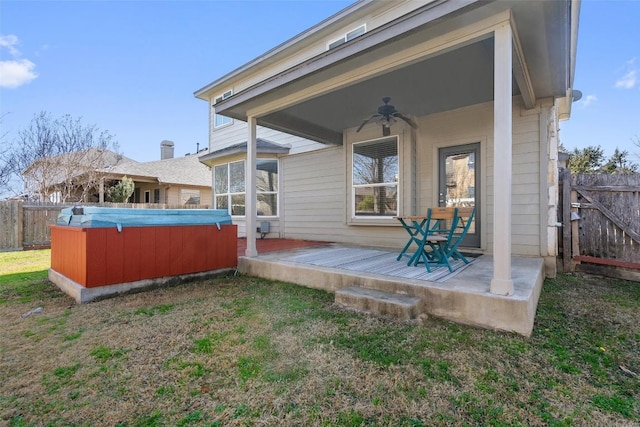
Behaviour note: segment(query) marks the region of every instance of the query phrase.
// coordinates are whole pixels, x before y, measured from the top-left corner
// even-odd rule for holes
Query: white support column
[[[494,240],[493,251],[494,275],[492,279],[490,289],[491,293],[502,295],[513,295],[514,289],[511,274],[511,221],[512,199],[512,32],[510,24],[506,22],[495,30],[494,87],[494,204],[493,209],[494,213],[493,230]]]
[[[105,178],[103,177],[101,177],[99,183],[99,203],[102,204],[104,203],[105,199],[105,189],[104,184]]]
[[[254,257],[258,255],[256,245],[257,210],[256,205],[256,169],[257,139],[256,135],[257,129],[257,121],[254,116],[250,116],[247,121],[248,125],[247,156],[245,168],[245,204],[246,234],[247,244],[245,254],[248,257]]]

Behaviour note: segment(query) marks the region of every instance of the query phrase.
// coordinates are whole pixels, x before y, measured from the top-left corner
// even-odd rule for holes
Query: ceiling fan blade
[[[362,123],[356,131],[357,132],[358,132],[370,121],[375,118],[381,116],[378,114],[374,114],[368,118],[362,122]]]
[[[395,113],[394,116],[401,119],[407,123],[413,128],[416,128],[417,126],[412,119],[409,118],[405,116],[400,113]]]

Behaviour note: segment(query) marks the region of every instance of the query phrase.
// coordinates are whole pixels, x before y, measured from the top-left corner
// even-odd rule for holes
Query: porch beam
[[[256,188],[257,128],[257,119],[253,115],[247,118],[248,127],[247,154],[245,169],[245,219],[247,246],[246,245],[245,256],[250,257],[255,257],[258,255],[256,246],[257,226],[257,216],[256,201],[257,193]]]
[[[536,98],[531,78],[520,41],[513,14],[511,14],[510,22],[511,26],[513,50],[512,52],[513,58],[513,74],[522,96],[524,104],[527,109],[535,108]]]
[[[276,130],[295,135],[304,138],[316,141],[321,143],[333,145],[342,145],[343,139],[341,132],[337,132],[307,121],[302,120],[284,112],[277,112],[259,119],[259,124],[270,128]]]
[[[493,187],[494,191],[493,252],[493,276],[490,287],[490,293],[504,295],[511,295],[515,292],[511,273],[511,242],[512,176],[512,70],[513,34],[509,21],[495,28],[494,85],[494,164]]]

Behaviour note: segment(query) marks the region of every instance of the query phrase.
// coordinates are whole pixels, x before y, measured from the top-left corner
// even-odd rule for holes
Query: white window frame
[[[348,222],[352,225],[397,225],[397,221],[393,217],[402,215],[402,196],[403,188],[402,183],[403,171],[403,154],[401,140],[398,134],[385,137],[353,142],[349,146],[348,173],[349,196],[348,217]],[[398,165],[397,178],[394,183],[397,189],[396,194],[396,202],[397,210],[394,215],[356,215],[355,211],[356,197],[356,193],[355,189],[358,187],[387,186],[391,183],[367,184],[354,185],[353,178],[354,147],[360,144],[395,140],[397,149]]]
[[[213,205],[215,209],[222,209],[217,207],[217,196],[227,196],[227,209],[233,218],[246,218],[246,196],[247,192],[246,185],[243,185],[245,191],[241,192],[230,192],[231,184],[230,180],[231,176],[229,168],[231,164],[242,163],[245,171],[246,171],[246,160],[242,160],[232,161],[225,163],[218,164],[213,167]],[[276,162],[278,173],[277,191],[258,191],[256,188],[256,196],[263,194],[275,194],[276,198],[276,215],[258,215],[259,218],[279,218],[280,200],[280,164],[279,159],[268,157],[264,158],[260,157],[257,161],[272,161]],[[215,191],[216,184],[215,168],[225,166],[227,167],[227,192],[219,194]],[[245,215],[234,215],[231,213],[232,201],[232,195],[244,195],[245,199]]]
[[[234,91],[229,90],[214,98],[214,102],[212,106],[214,110],[213,120],[214,128],[216,129],[227,126],[233,123],[233,119],[229,117],[215,113],[215,105],[219,102],[232,96]],[[220,123],[217,122],[220,118]]]
[[[259,218],[279,218],[280,200],[280,164],[279,159],[275,158],[257,158],[257,161],[272,161],[276,163],[277,167],[277,181],[276,185],[277,191],[259,191],[256,187],[256,199],[260,195],[266,195],[270,194],[275,195],[276,203],[276,211],[275,215],[258,215]]]
[[[340,37],[335,38],[327,43],[327,50],[333,49],[366,33],[366,24],[362,24],[346,32]]]
[[[243,182],[244,191],[240,192],[231,192],[231,181],[230,165],[239,163],[243,165],[243,169],[246,170],[246,164],[245,160],[239,160],[235,161],[231,161],[213,166],[213,185],[212,189],[213,197],[213,205],[215,209],[226,209],[217,206],[218,196],[226,196],[227,200],[227,210],[232,217],[239,218],[244,218],[246,215],[236,215],[232,213],[232,197],[238,195],[245,195],[245,214],[246,212],[246,187]],[[216,191],[216,176],[215,171],[217,167],[225,166],[227,170],[227,186],[226,184],[227,191],[219,194]],[[243,172],[243,180],[245,175]]]

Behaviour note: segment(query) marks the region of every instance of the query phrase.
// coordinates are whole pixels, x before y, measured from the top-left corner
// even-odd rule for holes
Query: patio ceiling
[[[391,96],[391,102],[402,114],[417,117],[470,105],[491,101],[493,97],[493,39],[491,38],[451,51],[432,59],[425,60],[308,100],[258,119],[259,124],[269,127],[280,127],[284,129],[296,123],[310,123],[315,126],[337,134],[341,143],[343,129],[359,126],[363,120],[375,113],[378,106],[383,103],[382,97]],[[514,95],[519,94],[519,88],[514,83]]]
[[[409,16],[376,29],[352,41],[249,88],[216,105],[218,113],[242,120],[255,113],[259,125],[329,144],[341,144],[343,129],[355,127],[376,111],[384,96],[392,97],[391,102],[402,114],[417,117],[493,100],[494,39],[491,31],[479,31],[475,37],[462,38],[458,44],[444,43],[439,48],[420,50],[409,60],[372,72],[367,71],[371,64],[381,64],[388,58],[391,63],[399,52],[415,51],[435,40],[450,37],[459,29],[508,12],[517,25],[514,46],[514,74],[513,95],[525,94],[532,105],[536,99],[567,96],[573,64],[567,61],[573,48],[569,28],[572,3],[556,1],[500,1],[496,2],[469,2],[466,6],[451,10],[438,18],[437,7],[452,7],[450,2],[443,2],[418,10]]]

